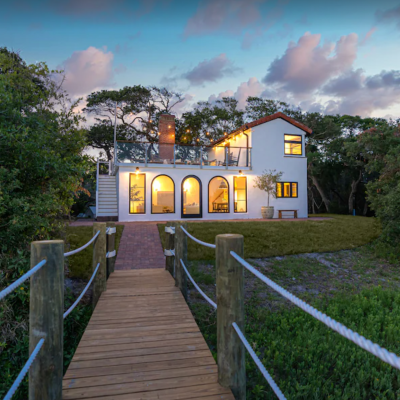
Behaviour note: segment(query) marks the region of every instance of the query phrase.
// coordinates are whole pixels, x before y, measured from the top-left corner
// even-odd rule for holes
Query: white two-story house
[[[267,205],[267,193],[254,188],[254,178],[265,170],[274,169],[283,173],[277,188],[277,199],[271,199],[270,205],[274,206],[276,219],[280,210],[295,210],[299,218],[306,218],[308,214],[307,195],[307,162],[305,154],[305,136],[311,133],[311,129],[287,116],[282,113],[276,113],[247,124],[217,141],[206,146],[181,145],[175,143],[175,119],[173,115],[165,114],[160,117],[159,143],[116,142],[114,174],[106,175],[98,175],[97,192],[97,208],[96,213],[98,220],[143,221],[162,221],[188,219],[220,220],[261,218],[261,207]]]

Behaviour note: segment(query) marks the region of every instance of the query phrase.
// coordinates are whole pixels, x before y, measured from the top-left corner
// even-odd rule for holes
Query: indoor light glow
[[[191,186],[190,182],[188,181],[190,180],[186,180],[184,184],[184,191],[186,192],[190,192]]]
[[[155,191],[159,191],[161,188],[161,182],[159,180],[155,180],[153,184],[153,187]]]

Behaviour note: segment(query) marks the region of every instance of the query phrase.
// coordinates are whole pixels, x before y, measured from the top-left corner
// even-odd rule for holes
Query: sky
[[[239,102],[239,107],[244,107],[247,96],[257,96],[284,101],[308,111],[392,118],[400,118],[400,0],[337,0],[333,1],[299,0],[204,0],[200,1],[164,0],[18,0],[10,1],[0,0],[0,45],[18,52],[29,63],[45,61],[50,68],[63,70],[66,78],[64,88],[74,97],[84,97],[96,90],[121,88],[125,86],[144,85],[164,86],[182,93],[186,99],[174,110],[179,114],[198,101],[214,101],[225,96],[234,96]]]

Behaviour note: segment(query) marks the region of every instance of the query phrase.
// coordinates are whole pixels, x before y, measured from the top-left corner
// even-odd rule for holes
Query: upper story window
[[[130,173],[129,197],[129,214],[145,214],[146,188],[146,178],[145,174],[140,174]]]
[[[276,190],[277,198],[297,198],[298,196],[298,186],[297,182],[278,182],[277,185]]]
[[[287,155],[302,155],[302,136],[300,135],[295,135],[285,134],[284,137],[284,154]]]

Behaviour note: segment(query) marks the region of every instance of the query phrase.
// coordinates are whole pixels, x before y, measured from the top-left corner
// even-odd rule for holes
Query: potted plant
[[[267,192],[268,196],[267,206],[261,206],[261,212],[263,219],[268,219],[273,218],[274,212],[274,207],[270,205],[270,198],[271,194],[276,199],[276,189],[277,183],[280,179],[282,175],[282,172],[276,172],[276,170],[271,170],[267,171],[263,171],[262,175],[256,177],[254,183],[254,187]]]

